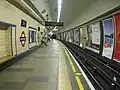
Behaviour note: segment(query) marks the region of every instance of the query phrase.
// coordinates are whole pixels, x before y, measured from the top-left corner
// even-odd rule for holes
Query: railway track
[[[96,89],[97,90],[120,90],[120,75],[119,71],[118,71],[115,69],[111,67],[105,63],[101,61],[97,58],[89,53],[83,50],[76,45],[75,44],[63,41],[61,42],[66,45],[66,46],[70,51],[76,59],[86,74]]]

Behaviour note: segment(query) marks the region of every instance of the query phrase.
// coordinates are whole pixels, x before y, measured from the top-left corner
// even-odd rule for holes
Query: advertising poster
[[[69,37],[68,32],[64,32],[66,33],[66,41],[69,41]]]
[[[61,34],[59,32],[58,39],[61,39]]]
[[[71,42],[75,41],[74,40],[74,36],[73,38],[74,34],[73,36],[73,30],[71,30],[70,33],[71,38]]]
[[[87,28],[87,34],[88,32],[87,37],[87,45],[88,47],[92,47],[92,25],[88,25]]]
[[[82,47],[82,43],[83,35],[83,28],[80,28],[80,47]]]
[[[64,32],[63,36],[63,40],[66,41],[66,33]]]
[[[71,42],[71,38],[70,31],[68,33],[69,38],[69,42]]]
[[[100,24],[98,23],[94,23],[96,24],[92,24],[92,44],[95,44],[100,45]]]
[[[88,33],[87,38],[87,48],[97,53],[99,53],[100,39],[101,34],[100,33],[100,23],[98,22],[87,26],[87,35]]]
[[[61,33],[61,40],[63,40],[64,36],[63,34],[65,33]]]
[[[21,27],[27,27],[27,21],[26,21],[22,19],[21,20]]]
[[[110,59],[112,59],[113,52],[114,44],[114,29],[113,22],[113,18],[108,18],[110,19],[103,20],[103,24],[104,34],[104,39],[103,48],[103,52],[102,56],[104,56]]]
[[[32,43],[36,42],[36,31],[29,30],[29,43]]]
[[[115,24],[115,42],[114,55],[114,59],[118,61],[120,61],[120,14],[118,14],[114,16]]]
[[[62,33],[60,33],[60,40],[62,40]]]
[[[74,42],[75,44],[79,44],[79,29],[78,28],[74,30]]]

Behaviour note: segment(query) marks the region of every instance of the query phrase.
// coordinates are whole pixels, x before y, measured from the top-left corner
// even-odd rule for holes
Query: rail
[[[97,90],[120,90],[120,75],[119,71],[118,71],[111,67],[107,65],[103,62],[99,60],[99,59],[95,57],[83,50],[81,48],[74,44],[69,42],[63,41],[61,42],[66,45],[66,46],[70,51],[79,63],[82,68],[90,80],[93,84],[96,89]]]

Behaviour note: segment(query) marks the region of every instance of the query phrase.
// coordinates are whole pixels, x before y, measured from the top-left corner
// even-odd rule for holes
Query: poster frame
[[[113,55],[112,59],[117,62],[120,63],[120,60],[115,59],[114,56],[115,52],[116,40],[116,27],[115,16],[120,15],[120,12],[117,12],[117,13],[113,15],[114,27],[114,46]]]
[[[103,46],[102,50],[101,48],[102,52],[101,56],[105,57],[109,59],[113,59],[114,52],[115,42],[115,31],[114,18],[113,17],[109,17],[102,20],[102,25],[103,31],[102,29],[103,33],[102,35],[104,36],[102,36],[103,38],[102,46],[103,44],[102,48]],[[113,35],[114,33],[113,40],[113,48],[111,58],[109,58],[103,55],[104,48],[104,41],[105,43],[104,39],[105,41],[104,37],[105,38],[104,34],[105,36],[104,29],[105,31],[104,26],[104,21],[109,20],[111,20],[112,18],[113,30]]]
[[[90,47],[86,45],[86,48],[100,55],[102,54],[102,50],[101,52],[103,39],[102,33],[103,35],[103,29],[101,28],[102,24],[101,26],[102,22],[103,21],[99,20],[97,21],[86,25],[87,29],[87,35],[88,33],[88,27],[91,25],[93,25],[97,23],[99,24],[100,34],[100,43],[98,48],[100,49],[97,49]],[[94,45],[96,44],[90,43],[93,45]],[[92,28],[92,27],[91,26],[91,28]]]
[[[80,44],[80,32],[79,28],[75,28],[74,30],[74,43],[78,45]],[[75,32],[78,32],[77,36],[79,38],[75,38],[77,37],[75,36],[76,33]],[[78,43],[77,44],[76,40],[77,39]]]

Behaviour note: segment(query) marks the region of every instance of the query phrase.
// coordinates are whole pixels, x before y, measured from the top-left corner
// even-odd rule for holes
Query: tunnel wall
[[[77,19],[72,22],[70,22],[72,23],[67,26],[65,26],[65,28],[59,31],[62,31],[60,32],[68,30],[75,27],[85,23],[86,22],[90,20],[95,18],[95,17],[99,16],[104,13],[111,10],[116,7],[120,5],[120,0],[94,0],[94,1],[90,6],[90,7],[84,9],[83,13],[82,11],[78,18],[75,18]],[[76,10],[79,12],[79,9]]]
[[[80,17],[73,25],[68,31],[66,28],[66,30],[60,33],[57,37],[64,41],[67,41],[66,38],[67,35],[69,38],[69,40],[68,41],[76,44],[77,41],[78,40],[73,38],[75,37],[76,37],[77,33],[73,33],[77,30],[77,28],[80,33],[79,35],[80,39],[79,40],[79,44],[77,42],[77,45],[78,45],[86,50],[86,49],[90,50],[90,52],[92,51],[102,58],[108,59],[110,62],[116,62],[116,61],[120,63],[120,30],[120,5],[119,7],[120,2],[118,0],[118,4],[116,4],[116,9],[114,3],[116,2],[112,3],[112,0],[110,0],[111,4],[104,3],[107,4],[102,6],[102,2],[96,2],[100,4],[95,4],[99,7],[98,8],[93,5],[94,10],[89,11],[91,9],[87,10],[90,12],[87,13],[86,11],[86,15],[82,16],[85,18]],[[102,13],[99,15],[95,16],[96,13],[104,11],[105,9],[103,10],[103,6],[105,8],[105,7],[108,8],[110,6],[115,8],[113,9],[106,9],[108,11],[104,13]],[[88,17],[92,16],[93,14],[93,18],[91,18],[91,21],[90,18],[89,18],[87,22],[81,20],[85,19],[86,16]],[[73,26],[76,24],[81,22],[84,22],[82,23],[76,27]],[[70,40],[72,37],[73,39],[74,40],[70,41]],[[101,7],[101,9],[97,9]],[[72,35],[71,33],[72,31]],[[99,11],[96,11],[97,10]],[[93,12],[94,11],[94,14]],[[77,22],[78,21],[80,22]]]
[[[1,0],[0,3],[0,21],[5,22],[16,25],[16,34],[12,40],[13,41],[14,41],[16,36],[16,44],[17,54],[19,54],[28,50],[29,50],[29,42],[28,38],[29,40],[28,35],[29,35],[28,32],[28,28],[29,26],[37,29],[38,27],[42,27],[42,25],[41,25],[36,21],[30,17],[20,10],[11,4],[4,0]],[[26,40],[24,48],[21,44],[20,40],[21,32],[24,31],[26,36]],[[27,22],[27,26],[25,27],[21,27],[21,21],[22,19],[26,21]],[[37,31],[35,31],[38,33],[41,33]],[[42,30],[43,29],[39,30],[42,31]],[[37,40],[37,37],[36,38]]]

